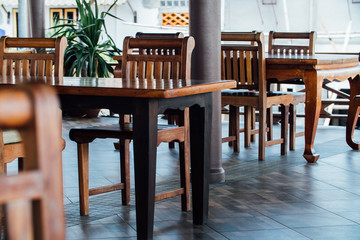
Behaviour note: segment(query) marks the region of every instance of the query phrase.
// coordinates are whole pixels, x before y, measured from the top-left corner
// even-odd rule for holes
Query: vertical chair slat
[[[155,79],[163,79],[162,75],[164,74],[162,74],[163,66],[163,62],[155,62],[154,73]]]
[[[14,73],[17,77],[18,76],[22,75],[22,60],[16,60],[15,63],[14,68],[15,66]],[[8,75],[12,75],[11,73],[13,72],[12,63],[12,61],[11,60],[7,60],[7,62],[8,70],[7,68]]]
[[[227,79],[231,79],[233,78],[231,74],[232,74],[231,67],[231,52],[230,50],[226,50],[225,52],[226,56],[226,68],[228,71],[226,73],[226,77]]]
[[[39,60],[38,63],[38,76],[45,76],[45,61],[43,60]]]
[[[13,62],[9,60],[6,60],[5,73],[7,74],[5,75],[12,76],[14,71],[13,70]]]
[[[180,64],[177,62],[172,62],[172,79],[178,80],[180,77]]]
[[[251,53],[250,51],[246,51],[246,60],[245,58],[246,64],[246,80],[248,85],[253,85],[252,72],[252,68],[251,64],[252,62],[251,57]]]
[[[38,61],[34,60],[36,59],[32,59],[30,62],[30,76],[36,76],[37,64]]]
[[[233,55],[232,60],[233,79],[237,81],[238,83],[239,79],[239,71],[238,66],[239,68],[238,61],[238,51],[232,51]]]
[[[45,71],[45,75],[49,77],[51,76],[53,71],[52,72],[53,62],[52,60],[47,60],[46,63],[45,67],[46,67]]]
[[[253,74],[253,84],[254,84],[258,85],[259,83],[259,77],[258,64],[257,64],[259,60],[258,59],[258,52],[256,51],[252,51],[252,60],[253,72],[252,70]]]
[[[22,75],[24,76],[28,76],[30,75],[29,60],[23,60],[22,63]]]
[[[241,85],[245,85],[246,83],[246,77],[245,64],[245,60],[244,56],[245,52],[243,51],[239,51],[239,59],[240,75],[240,83]]]

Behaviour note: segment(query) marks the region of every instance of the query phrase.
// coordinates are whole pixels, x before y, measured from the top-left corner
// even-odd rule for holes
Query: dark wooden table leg
[[[155,187],[156,156],[157,144],[157,125],[158,103],[156,100],[148,99],[150,100],[136,100],[135,106],[134,119],[134,159],[135,181],[136,207],[137,237],[139,239],[152,239],[153,235],[154,211]]]
[[[209,174],[211,135],[210,137],[212,117],[211,96],[210,94],[205,94],[206,108],[201,108],[197,105],[190,108],[190,121],[191,155],[192,192],[193,208],[193,224],[204,224],[207,222],[208,214],[209,186],[208,180]]]
[[[316,70],[309,70],[305,72],[303,80],[305,84],[306,95],[305,116],[305,148],[303,156],[309,163],[313,163],[317,161],[320,155],[315,153],[314,146],[314,141],[315,137],[320,113],[321,103],[322,78],[318,78]]]

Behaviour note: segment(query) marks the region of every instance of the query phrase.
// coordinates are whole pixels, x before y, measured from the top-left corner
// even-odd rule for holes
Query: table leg
[[[154,213],[155,185],[156,158],[157,142],[157,124],[158,102],[151,99],[146,101],[138,100],[135,104],[134,123],[134,159],[135,181],[136,207],[137,239],[152,239],[153,235]]]
[[[321,95],[322,85],[323,79],[318,78],[316,70],[309,70],[305,71],[303,81],[304,79],[306,94],[305,117],[305,148],[303,156],[309,163],[315,163],[318,159],[320,155],[315,153],[314,146],[314,141],[315,137],[320,113],[321,105]]]
[[[193,206],[193,220],[194,224],[205,224],[207,220],[208,214],[209,186],[208,179],[209,175],[210,155],[210,149],[211,143],[210,139],[212,116],[211,111],[211,101],[210,94],[206,94],[205,98],[207,99],[206,108],[201,108],[197,106],[190,107],[190,131],[191,153],[192,194]]]

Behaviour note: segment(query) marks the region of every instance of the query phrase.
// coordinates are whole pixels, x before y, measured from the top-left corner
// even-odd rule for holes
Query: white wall
[[[244,0],[225,0],[224,13],[224,31],[250,31],[255,30],[267,33],[271,30],[278,31],[314,31],[318,32],[317,50],[324,51],[360,51],[360,4],[354,4],[349,0],[277,0],[277,5],[263,5],[261,0],[254,1]],[[351,31],[353,37],[349,39],[349,43],[346,49],[343,48],[345,39],[345,34],[348,27],[351,13],[352,20]],[[347,1],[349,1],[350,13],[349,13]],[[330,37],[334,44],[329,41]],[[287,11],[284,10],[287,5]]]

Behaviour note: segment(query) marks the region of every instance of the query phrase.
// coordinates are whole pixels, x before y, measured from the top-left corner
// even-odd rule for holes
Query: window
[[[189,5],[189,0],[160,0],[160,7],[188,7]]]
[[[185,26],[189,25],[189,0],[160,0],[161,24],[164,26]]]
[[[12,10],[13,22],[13,33],[14,37],[18,37],[18,10],[19,9],[15,8]]]
[[[50,26],[52,27],[54,24],[56,20],[61,19],[77,19],[77,9],[75,8],[54,8],[50,9]]]

